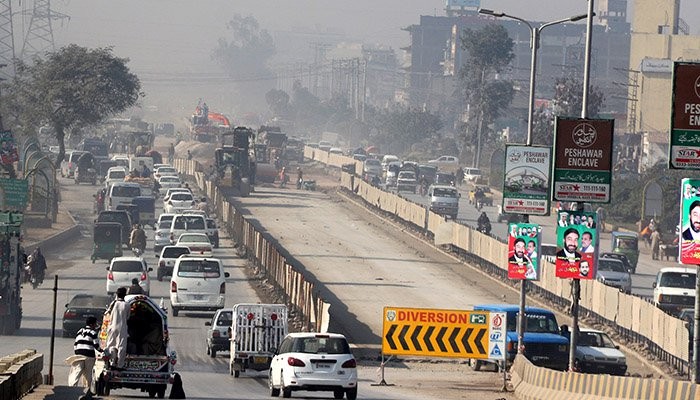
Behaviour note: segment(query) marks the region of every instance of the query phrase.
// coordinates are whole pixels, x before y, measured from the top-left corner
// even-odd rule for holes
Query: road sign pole
[[[569,364],[569,371],[575,371],[575,357],[579,331],[579,324],[578,320],[579,312],[580,286],[580,279],[573,279],[572,285],[572,305],[571,309],[572,315],[572,327],[570,331],[570,341]]]
[[[524,354],[525,347],[524,340],[524,335],[526,328],[526,316],[525,312],[526,298],[526,289],[527,279],[521,280],[520,289],[519,309],[518,320],[518,347],[517,352],[520,354]]]
[[[694,330],[693,328],[694,335],[693,346],[692,369],[693,382],[700,383],[700,358],[698,353],[700,352],[700,296],[695,295],[694,320]],[[696,268],[696,292],[700,293],[700,269],[700,264]]]
[[[393,357],[393,355],[389,356],[389,358],[385,360],[384,358],[384,354],[383,353],[381,354],[382,360],[380,364],[380,369],[381,379],[379,383],[375,384],[371,384],[371,386],[394,386],[394,384],[388,384],[385,379],[385,366]]]

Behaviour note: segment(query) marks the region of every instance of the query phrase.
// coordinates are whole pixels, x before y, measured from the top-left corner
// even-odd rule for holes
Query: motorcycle
[[[491,226],[490,222],[486,221],[488,222],[478,224],[477,231],[478,231],[489,236],[491,232]]]
[[[35,289],[43,283],[44,277],[44,272],[36,274],[32,273],[32,267],[27,263],[24,267],[23,282],[26,283],[30,283],[33,289]]]
[[[143,253],[145,251],[137,247],[134,247],[131,249],[133,253],[136,257],[140,257]]]

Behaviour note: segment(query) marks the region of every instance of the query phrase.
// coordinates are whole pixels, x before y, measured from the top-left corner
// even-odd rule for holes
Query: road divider
[[[42,377],[41,373],[43,365],[43,355],[38,353],[32,349],[28,349],[17,353],[0,358],[0,399],[19,399],[42,383]]]

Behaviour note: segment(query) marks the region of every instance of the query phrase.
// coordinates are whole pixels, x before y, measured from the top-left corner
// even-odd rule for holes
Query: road
[[[664,267],[679,266],[675,261],[665,260],[652,260],[650,248],[640,241],[640,255],[636,272],[632,277],[632,294],[651,300],[653,292],[652,284],[659,270]],[[473,185],[464,183],[459,189],[461,194],[458,218],[464,224],[476,227],[476,222],[482,210],[486,212],[492,223],[492,235],[504,239],[507,235],[507,223],[497,223],[497,217],[498,210],[497,205],[501,204],[501,194],[494,190],[493,197],[493,206],[484,206],[480,212],[475,206],[468,203],[468,194]],[[531,216],[529,221],[542,225],[542,243],[556,243],[556,215],[542,217],[538,216]],[[611,236],[609,231],[600,233],[599,242],[599,252],[611,252]],[[401,192],[400,195],[418,204],[429,205],[429,198],[416,194]]]
[[[357,264],[351,252],[340,251],[326,242],[312,241],[304,247],[295,249],[302,255],[310,254],[335,267],[344,259],[342,267],[328,284],[329,297],[336,309],[345,309],[348,320],[339,324],[351,330],[349,336],[379,343],[373,330],[361,328],[367,322],[375,326],[381,315],[364,313],[368,309],[375,313],[378,305],[400,303],[405,288],[415,287],[410,292],[417,297],[422,290],[431,298],[436,290],[425,277],[438,275],[453,276],[449,271],[460,267],[453,261],[438,269],[434,268],[430,259],[403,246],[369,257],[370,261],[382,263],[386,258],[393,270],[378,271],[362,278],[354,269],[365,269],[365,263]],[[58,275],[55,349],[53,373],[55,385],[66,385],[68,368],[62,361],[72,353],[72,338],[61,338],[60,326],[64,305],[74,294],[82,292],[101,294],[105,292],[106,260],[91,264],[90,257],[92,244],[91,229],[94,218],[92,210],[92,194],[97,188],[85,185],[77,186],[66,180],[60,179],[63,189],[63,201],[83,226],[81,237],[59,249],[45,252],[49,266],[48,276]],[[488,397],[513,399],[512,395],[499,393],[499,379],[497,374],[471,372],[461,363],[391,363],[386,372],[386,381],[397,386],[372,386],[380,379],[376,359],[359,361],[358,371],[360,399],[462,399],[464,390],[483,391]],[[266,372],[246,374],[236,380],[228,374],[228,356],[225,352],[213,360],[205,353],[205,323],[211,314],[183,314],[169,318],[171,345],[178,355],[177,370],[181,373],[187,397],[191,399],[205,398],[256,399],[269,398]],[[10,354],[25,348],[34,348],[45,355],[44,375],[49,373],[49,363],[53,292],[52,279],[48,278],[40,288],[24,290],[24,316],[22,326],[17,335],[1,338],[0,354]],[[242,302],[261,302],[245,272],[244,262],[233,254],[231,241],[223,237],[222,248],[215,251],[215,255],[223,260],[230,277],[227,281],[227,306]],[[312,196],[312,203],[301,201],[303,196],[260,192],[250,199],[261,203],[281,196],[290,201],[283,207],[270,207],[280,220],[284,220],[288,210],[307,211],[334,202]],[[151,281],[151,293],[153,298],[167,305],[169,282]],[[342,243],[345,228],[331,223],[321,229],[328,241]],[[466,307],[470,302],[460,301],[459,292],[455,292],[437,306]],[[113,390],[110,398],[147,397],[144,393],[128,389]],[[469,298],[474,302],[484,299],[495,300],[496,295],[489,295],[488,290],[474,287]],[[301,237],[308,232],[316,232],[314,221],[312,226],[278,235]],[[297,392],[294,397],[329,399],[333,394]],[[358,237],[372,237],[364,232],[365,222],[357,218],[354,234]],[[151,251],[146,256],[149,266],[156,267],[156,260]],[[414,270],[410,278],[402,271]]]

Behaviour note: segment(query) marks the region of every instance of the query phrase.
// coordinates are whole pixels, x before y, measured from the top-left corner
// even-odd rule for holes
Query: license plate
[[[204,299],[204,295],[192,295],[194,301],[195,300],[202,300]]]
[[[331,365],[326,363],[317,363],[316,365],[316,369],[330,369],[331,367]]]
[[[268,362],[268,358],[266,357],[254,357],[254,363],[257,364],[264,364]]]

